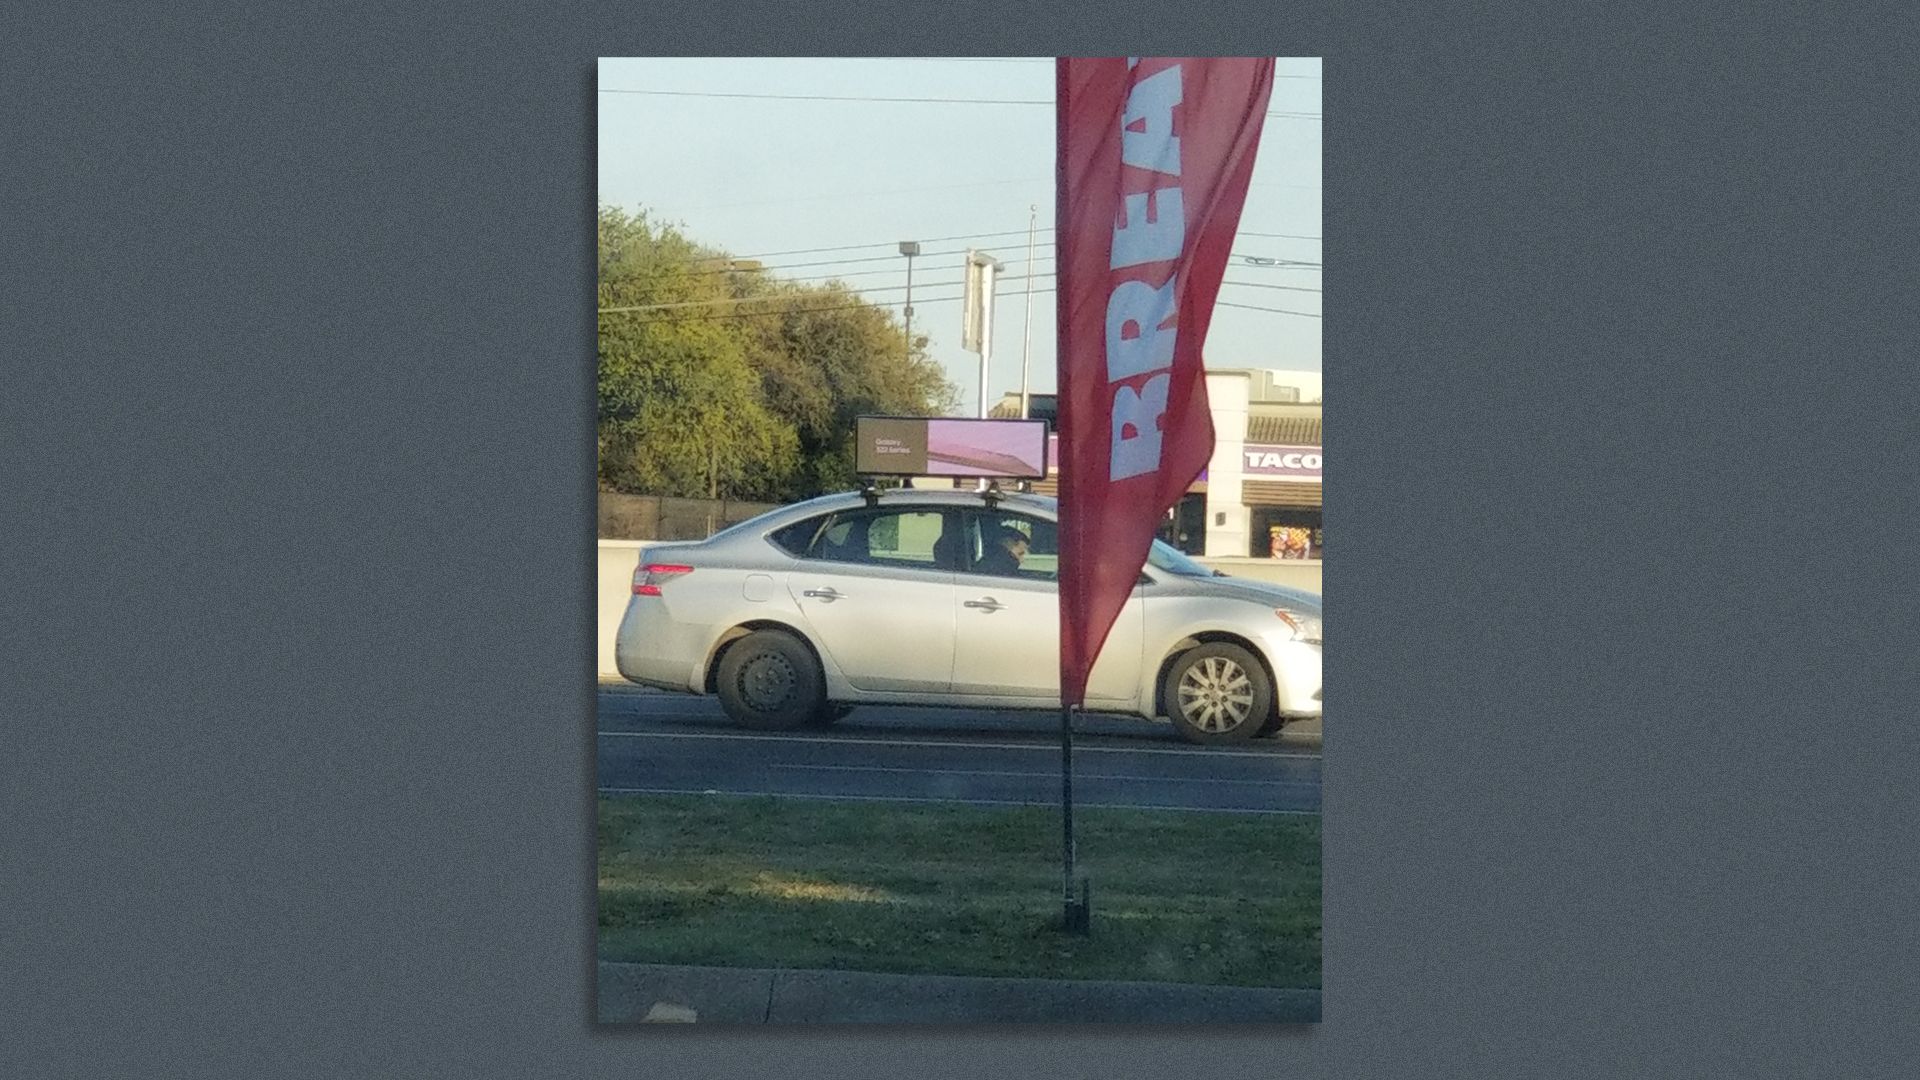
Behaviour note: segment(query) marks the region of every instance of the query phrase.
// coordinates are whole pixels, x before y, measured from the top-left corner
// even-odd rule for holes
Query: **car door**
[[[793,600],[825,652],[857,690],[942,694],[950,689],[954,642],[954,575],[936,546],[948,525],[948,514],[936,507],[879,507],[862,507],[832,515],[813,531],[812,539],[798,554],[802,564],[788,573],[787,584]]]
[[[956,579],[953,687],[955,693],[1040,698],[1059,701],[1059,625],[1057,529],[1054,522],[1023,514],[984,509],[964,511],[961,526],[962,562]],[[1087,702],[1131,703],[1137,695],[1144,621],[1138,586],[1114,625],[1088,681]],[[1009,529],[1026,537],[1028,553],[1015,570],[997,569],[989,555]]]

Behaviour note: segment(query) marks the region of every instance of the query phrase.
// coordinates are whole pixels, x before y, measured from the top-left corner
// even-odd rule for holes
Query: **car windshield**
[[[1147,562],[1156,569],[1181,576],[1208,577],[1214,576],[1213,571],[1162,541],[1156,539],[1149,550]]]

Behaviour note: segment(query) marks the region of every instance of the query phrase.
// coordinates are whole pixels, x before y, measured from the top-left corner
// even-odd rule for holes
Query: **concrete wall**
[[[598,617],[597,645],[598,651],[598,670],[602,678],[619,678],[614,655],[614,641],[631,592],[633,574],[638,564],[641,542],[603,539],[598,541],[598,575],[597,579]]]
[[[1275,583],[1318,593],[1322,592],[1322,562],[1318,560],[1280,560],[1264,558],[1230,557],[1202,557],[1195,561],[1233,576]]]
[[[603,679],[619,679],[614,656],[614,639],[631,593],[632,579],[644,542],[619,540],[600,540],[598,544],[597,619],[598,672]],[[1307,589],[1316,593],[1321,591],[1321,562],[1241,558],[1200,558],[1199,563],[1232,575]]]
[[[723,500],[713,500],[631,495],[602,491],[598,495],[598,536],[603,539],[646,540],[698,540],[728,526],[751,518],[773,508],[777,504]]]

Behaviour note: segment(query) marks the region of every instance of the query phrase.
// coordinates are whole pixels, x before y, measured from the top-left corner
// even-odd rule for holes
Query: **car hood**
[[[1322,597],[1318,593],[1273,583],[1234,577],[1215,577],[1209,578],[1175,577],[1180,584],[1206,594],[1288,607],[1306,614],[1319,615],[1322,610]]]

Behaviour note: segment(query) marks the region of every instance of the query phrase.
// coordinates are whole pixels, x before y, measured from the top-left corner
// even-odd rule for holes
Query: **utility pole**
[[[1030,224],[1027,257],[1025,297],[1026,312],[1023,333],[1023,343],[1020,416],[1024,419],[1030,416],[1029,380],[1032,308],[1034,243],[1035,227],[1037,221],[1037,205],[1030,204]]]
[[[978,417],[988,417],[988,376],[991,352],[992,312],[995,283],[1001,265],[988,254],[970,249],[967,254],[963,300],[963,319],[962,348],[980,354],[980,371]]]
[[[920,254],[920,243],[912,241],[899,242],[899,251],[907,260],[906,293],[903,317],[905,329],[905,357],[910,365],[912,358],[911,318],[913,313],[911,297],[913,258]]]

